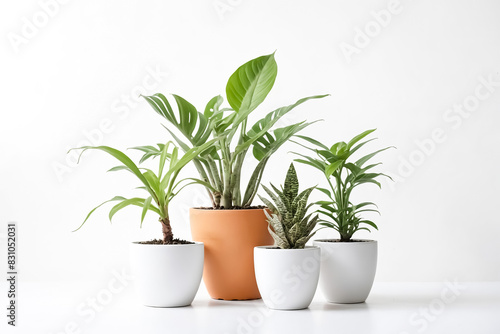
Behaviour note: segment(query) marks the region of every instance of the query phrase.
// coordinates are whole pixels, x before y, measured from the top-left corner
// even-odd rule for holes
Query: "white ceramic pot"
[[[324,240],[316,240],[312,243],[322,249],[320,284],[321,289],[327,300],[334,303],[360,303],[365,301],[369,294],[375,277],[377,262],[377,241],[371,240],[357,240],[353,242],[340,242],[337,240],[322,239]]]
[[[287,310],[303,309],[309,306],[314,296],[317,287],[319,276],[321,252],[320,248],[312,246],[307,247],[303,249],[278,249],[271,246],[260,246],[254,248],[254,255],[255,273],[259,291],[266,306],[272,309]]]
[[[161,307],[172,307],[187,306],[191,304],[198,290],[202,278],[204,257],[204,247],[203,243],[197,242],[193,244],[165,245],[150,245],[146,244],[132,243],[130,250],[132,272],[135,278],[135,285],[137,294],[141,302],[146,306]]]

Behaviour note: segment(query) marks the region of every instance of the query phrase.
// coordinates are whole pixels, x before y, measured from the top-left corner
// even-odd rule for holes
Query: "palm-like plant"
[[[314,167],[322,172],[328,183],[329,189],[317,187],[319,190],[328,196],[329,201],[318,201],[317,203],[322,209],[318,211],[329,219],[321,221],[320,225],[335,229],[340,235],[340,241],[350,241],[355,232],[361,230],[371,230],[367,227],[378,229],[377,225],[372,221],[363,218],[359,215],[364,212],[379,212],[373,202],[364,202],[355,205],[349,200],[353,190],[362,184],[371,183],[381,188],[381,184],[376,180],[380,177],[391,177],[385,174],[371,172],[372,169],[382,163],[366,164],[369,160],[379,153],[392,147],[387,147],[368,154],[353,162],[349,160],[356,151],[375,138],[358,143],[376,129],[372,129],[364,132],[351,139],[348,143],[342,142],[335,143],[329,148],[313,138],[302,136],[296,136],[315,146],[315,148],[311,148],[302,144],[299,144],[315,152],[315,157],[293,152],[303,158],[295,159],[295,161]]]
[[[302,249],[310,238],[316,233],[312,232],[319,218],[317,214],[311,219],[312,213],[306,216],[308,210],[312,204],[307,204],[309,196],[315,187],[308,188],[299,194],[299,184],[296,172],[292,163],[287,173],[283,188],[280,190],[271,184],[274,192],[264,186],[263,187],[274,203],[267,199],[260,196],[261,200],[265,203],[272,213],[270,214],[265,211],[269,225],[269,231],[275,242],[276,246],[282,249]]]
[[[153,150],[160,155],[158,173],[154,173],[151,169],[139,167],[124,153],[116,149],[106,146],[89,146],[81,147],[82,151],[80,157],[86,150],[99,150],[107,153],[121,162],[122,164],[111,169],[108,171],[119,171],[124,170],[130,172],[136,176],[142,184],[139,188],[147,192],[147,196],[141,197],[126,198],[121,196],[116,196],[102,203],[90,211],[83,222],[77,230],[82,227],[96,209],[109,202],[119,202],[112,207],[109,213],[109,217],[110,221],[115,214],[122,209],[130,205],[138,206],[142,208],[141,222],[141,227],[148,210],[157,214],[161,223],[163,236],[162,240],[165,245],[173,242],[173,234],[170,222],[169,211],[169,205],[173,198],[187,185],[201,182],[200,180],[188,178],[177,181],[179,173],[184,166],[213,144],[215,140],[211,140],[204,144],[186,151],[183,156],[179,156],[179,149],[172,141],[165,144],[158,144],[158,148],[151,146],[134,147],[134,149],[146,152],[143,156],[140,162],[141,163],[149,157],[147,152]],[[190,181],[186,183],[182,182]]]
[[[178,95],[173,95],[177,108],[176,113],[167,99],[162,93],[144,97],[157,113],[164,117],[170,123],[185,137],[183,141],[167,128],[180,147],[185,151],[203,145],[209,138],[217,138],[212,148],[205,151],[193,160],[202,181],[207,190],[214,208],[249,207],[257,192],[266,164],[273,153],[291,137],[311,123],[302,122],[279,128],[273,128],[277,121],[291,110],[308,100],[321,98],[328,95],[319,95],[303,98],[291,105],[279,108],[271,112],[251,126],[247,125],[247,118],[265,99],[273,86],[277,75],[277,65],[273,54],[256,58],[239,67],[229,78],[226,88],[227,99],[231,108],[221,108],[224,99],[219,95],[210,100],[202,113],[186,100]],[[246,155],[250,148],[258,162],[243,193],[241,189],[241,174]]]

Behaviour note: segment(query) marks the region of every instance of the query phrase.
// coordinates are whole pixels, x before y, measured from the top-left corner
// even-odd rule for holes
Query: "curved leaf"
[[[238,68],[231,76],[228,81],[226,88],[226,93],[227,99],[232,108],[237,112],[242,111],[242,116],[237,118],[244,118],[260,104],[264,101],[274,84],[277,74],[277,65],[273,54],[262,56],[249,61]]]
[[[136,206],[143,207],[146,200],[142,198],[131,198],[129,199],[125,199],[121,202],[117,204],[110,210],[109,215],[109,220],[111,221],[113,216],[119,211],[124,208],[130,205],[134,205]],[[155,212],[161,216],[160,211],[155,207],[151,206],[150,205],[148,209]]]
[[[291,105],[279,108],[269,113],[263,118],[255,123],[246,135],[247,139],[236,147],[235,152],[236,155],[247,148],[253,143],[264,135],[273,127],[275,123],[290,111],[301,104],[309,100],[314,99],[320,99],[329,95],[316,95],[303,98]]]
[[[121,201],[125,200],[125,198],[120,196],[116,196],[111,199],[103,202],[91,210],[87,215],[84,221],[83,222],[77,229],[73,230],[73,232],[78,231],[85,223],[89,218],[94,211],[103,205],[112,201]]]
[[[140,225],[142,228],[142,224],[146,215],[146,214],[150,207],[152,199],[151,195],[150,197],[147,198],[143,205],[143,209],[141,217],[141,225]]]
[[[106,146],[85,146],[78,148],[84,150],[80,153],[80,157],[87,150],[100,150],[105,152],[109,154],[121,162],[143,183],[149,193],[155,198],[156,195],[151,188],[147,180],[143,175],[139,169],[131,159],[126,155],[122,152],[113,148]]]

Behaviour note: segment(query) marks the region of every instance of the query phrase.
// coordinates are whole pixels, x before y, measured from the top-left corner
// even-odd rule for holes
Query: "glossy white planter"
[[[260,246],[254,248],[254,259],[256,279],[259,291],[266,306],[272,309],[287,310],[303,309],[309,306],[314,296],[317,287],[319,276],[321,252],[320,248],[316,247],[307,247],[303,249],[276,249],[271,246]]]
[[[161,307],[172,307],[187,306],[191,304],[198,290],[202,278],[204,257],[204,244],[198,242],[194,244],[168,245],[152,245],[132,243],[130,250],[132,272],[135,278],[135,285],[137,294],[141,302],[146,306]]]
[[[324,295],[329,302],[338,303],[360,303],[365,301],[369,294],[375,277],[377,262],[377,241],[371,240],[363,240],[359,242],[330,242],[327,240],[315,240],[313,244],[320,247],[322,252],[320,282],[319,284]]]

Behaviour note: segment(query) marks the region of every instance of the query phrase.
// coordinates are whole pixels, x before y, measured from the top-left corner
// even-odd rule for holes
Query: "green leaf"
[[[347,151],[349,151],[352,147],[355,144],[368,135],[376,130],[377,129],[370,129],[372,130],[367,130],[356,136],[352,139],[351,139],[347,145]]]
[[[273,154],[294,135],[298,132],[315,122],[305,123],[307,122],[300,122],[284,127],[275,129],[272,134],[268,132],[263,135],[256,140],[253,144],[253,152],[254,156],[257,160],[261,161],[267,157],[269,157]]]
[[[159,167],[158,177],[160,177],[162,176],[163,170],[165,164],[166,158],[170,156],[172,159],[172,155],[169,155],[168,150],[169,147],[172,142],[168,141],[164,146],[160,156]]]
[[[376,181],[372,179],[362,179],[357,181],[356,181],[355,185],[358,185],[366,183],[372,183],[376,185],[380,188],[381,188],[381,186],[380,182]]]
[[[141,218],[141,227],[147,212],[149,210],[151,203],[152,199],[151,195],[150,197],[148,197],[144,203]]]
[[[266,157],[259,161],[259,162],[255,168],[248,182],[242,203],[243,207],[249,206],[253,200],[258,190],[260,184],[264,169],[270,157]]]
[[[247,114],[254,110],[260,104],[264,101],[274,84],[277,74],[277,65],[273,54],[262,56],[249,61],[238,68],[231,76],[228,81],[226,88],[226,93],[229,104],[236,112],[243,111]]]
[[[309,142],[325,150],[329,150],[328,147],[316,140],[312,138],[305,136],[300,135],[296,135],[296,137],[300,138]]]
[[[123,170],[127,170],[129,171],[131,170],[127,167],[123,165],[119,165],[121,166],[116,166],[108,170],[107,172],[111,172]]]
[[[285,196],[289,198],[290,201],[297,197],[299,188],[299,184],[296,172],[292,162],[289,167],[284,184],[284,187],[283,192]]]
[[[177,172],[181,170],[184,166],[194,159],[198,158],[201,153],[211,147],[219,138],[215,138],[205,143],[200,146],[194,147],[185,152],[185,153],[175,164],[175,165],[170,167],[170,168],[163,178],[161,182],[161,187],[165,189],[166,188],[172,174]]]
[[[322,206],[329,206],[333,204],[335,204],[335,202],[331,201],[316,201],[315,204]]]
[[[134,205],[136,206],[143,207],[145,202],[145,199],[141,198],[133,198],[129,199],[125,199],[121,202],[117,204],[110,210],[109,215],[109,220],[111,221],[113,216],[119,211],[124,208],[130,205]],[[149,209],[159,214],[160,216],[160,213],[158,209],[151,206],[150,205]]]
[[[371,202],[363,202],[359,204],[353,206],[355,210],[358,209],[362,208],[363,207],[371,205],[377,207],[377,205],[375,203]]]
[[[202,185],[207,188],[214,192],[218,191],[209,183],[204,181],[197,178],[186,178],[181,181],[188,180],[194,181],[188,184],[197,184]]]
[[[319,187],[315,188],[317,189],[325,194],[329,197],[331,198],[332,197],[331,192],[327,189]]]
[[[125,200],[125,198],[120,196],[116,196],[111,199],[103,202],[91,210],[87,215],[84,221],[83,222],[77,229],[73,230],[73,232],[78,231],[85,223],[96,209],[97,209],[103,205],[112,201],[121,201]]]
[[[336,162],[340,160],[346,160],[342,158],[333,153],[328,150],[315,150],[319,157],[320,156],[327,160],[330,164]]]
[[[307,164],[313,166],[318,169],[322,172],[325,173],[326,169],[327,169],[327,165],[324,161],[307,156],[299,153],[294,152],[290,152],[296,155],[298,155],[306,159],[309,163],[305,163],[302,159],[295,159],[294,161]]]
[[[273,238],[277,246],[283,249],[287,249],[290,248],[290,243],[286,236],[286,233],[281,222],[279,218],[276,214],[270,214],[264,209],[265,216],[266,215],[269,226],[268,230]]]
[[[307,210],[307,202],[311,192],[313,191],[314,187],[311,187],[301,192],[298,196],[294,198],[292,204],[291,202],[292,214],[294,215],[293,219],[294,223],[297,222],[297,223],[301,221],[305,215]]]
[[[344,162],[343,160],[339,160],[327,166],[324,172],[325,172],[325,175],[329,178]]]
[[[276,208],[272,203],[272,202],[263,197],[259,195],[259,197],[264,204],[270,209],[272,213],[277,214],[278,214],[278,210]]]
[[[376,224],[371,221],[367,220],[362,220],[358,223],[361,223],[366,224],[376,229],[377,231],[378,229],[378,228]]]
[[[283,203],[282,198],[274,193],[268,188],[266,186],[262,185],[262,187],[265,191],[271,198],[275,204],[275,209],[277,209],[277,211],[283,214],[287,212],[287,208],[285,203]]]
[[[143,183],[149,193],[155,198],[156,195],[150,187],[148,182],[139,169],[135,164],[130,158],[120,151],[110,147],[106,146],[85,146],[78,149],[83,149],[80,155],[79,159],[83,153],[88,150],[100,150],[105,152],[109,154],[121,162]]]
[[[156,196],[154,196],[156,201],[157,200],[158,200],[160,196],[159,197],[160,191],[160,182],[158,178],[154,173],[154,172],[148,169],[146,169],[146,170],[143,174],[143,175],[146,179],[148,182],[150,188],[152,189]]]
[[[193,105],[183,98],[177,95],[172,94],[176,101],[180,117],[179,127],[185,136],[189,138],[192,134],[196,126],[198,118],[198,113],[196,109]]]
[[[355,162],[356,165],[361,168],[363,165],[365,163],[373,157],[379,153],[384,151],[390,148],[393,148],[393,146],[390,146],[376,151],[365,156],[361,158]]]
[[[314,99],[320,99],[329,95],[316,95],[303,98],[299,100],[295,103],[291,105],[279,108],[269,113],[263,118],[255,123],[245,136],[249,138],[235,148],[235,155],[237,155],[242,151],[246,149],[253,143],[264,135],[273,127],[275,123],[290,111],[301,104],[309,100]]]
[[[218,95],[211,99],[207,104],[204,111],[204,115],[207,119],[208,118],[212,117],[213,114],[218,111],[223,102],[223,100],[222,96]]]
[[[172,108],[170,104],[164,95],[158,93],[152,96],[146,96],[142,95],[153,109],[160,115],[164,117],[172,123],[177,125],[177,121],[173,112]]]

